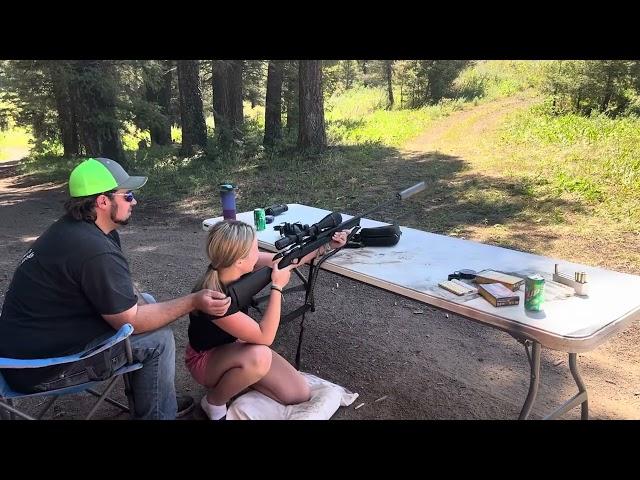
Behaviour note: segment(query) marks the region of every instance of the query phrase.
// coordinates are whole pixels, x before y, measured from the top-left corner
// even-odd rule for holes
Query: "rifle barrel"
[[[425,188],[425,183],[426,182],[422,181],[413,186],[406,189],[398,193],[397,196],[400,200],[405,200],[410,197],[424,190]]]

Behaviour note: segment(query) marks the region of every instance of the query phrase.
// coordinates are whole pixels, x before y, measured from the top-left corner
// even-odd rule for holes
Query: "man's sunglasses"
[[[132,191],[128,191],[130,192],[122,193],[120,193],[114,192],[110,194],[118,196],[123,196],[125,201],[131,203],[134,199],[134,195]]]

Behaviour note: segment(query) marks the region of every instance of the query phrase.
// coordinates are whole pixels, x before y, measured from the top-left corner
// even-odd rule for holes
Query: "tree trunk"
[[[228,128],[227,121],[229,109],[229,105],[227,83],[227,74],[228,62],[225,60],[213,60],[212,65],[213,111],[216,132],[220,133],[223,128]]]
[[[70,65],[66,62],[50,62],[50,72],[58,117],[58,124],[60,129],[63,146],[63,156],[66,158],[73,158],[79,155],[80,149],[75,104],[71,101],[70,88],[70,75],[71,77]]]
[[[285,80],[286,90],[284,95],[286,112],[286,126],[288,134],[291,134],[292,128],[298,124],[299,112],[298,108],[299,102],[299,93],[298,89],[299,79],[299,67],[297,61],[293,60],[288,62],[286,70]]]
[[[101,131],[101,136],[102,150],[107,157],[115,160],[124,163],[126,159],[121,141],[120,132],[120,123],[117,118],[116,113],[116,103],[118,87],[118,82],[116,69],[114,63],[106,61],[102,61],[101,65],[104,77],[102,81],[106,82],[102,89],[104,93],[103,102],[101,106],[104,112],[108,115],[108,119]]]
[[[364,87],[368,87],[368,69],[367,60],[362,60],[361,63],[361,67],[363,78],[363,85]]]
[[[325,148],[327,144],[324,119],[322,88],[322,69],[320,60],[299,60],[299,118],[298,147],[305,149],[310,147],[320,149]]]
[[[78,108],[78,124],[81,142],[84,146],[87,156],[103,156],[124,164],[126,161],[119,133],[120,125],[116,115],[116,95],[118,86],[115,65],[110,61],[88,60],[78,60],[74,65],[77,77],[77,85],[75,91]]]
[[[242,74],[243,66],[241,60],[218,60],[213,62],[212,74],[213,96],[213,109],[216,131],[222,140],[227,142],[234,138],[241,138],[242,134],[243,114],[243,85]]]
[[[283,69],[281,61],[274,60],[269,62],[268,69],[267,84],[265,106],[265,122],[264,145],[273,145],[281,138],[282,134],[281,114],[282,102]]]
[[[388,97],[387,110],[391,110],[393,108],[394,102],[392,83],[393,72],[392,65],[393,60],[385,60],[385,73],[387,81]]]
[[[242,138],[243,114],[243,80],[242,76],[243,68],[243,60],[234,60],[230,62],[228,84],[230,113],[229,120],[229,124],[234,138]]]
[[[352,88],[353,81],[354,75],[353,69],[352,60],[346,60],[343,65],[344,65],[343,72],[344,70],[345,80],[345,89],[347,90]]]
[[[162,63],[163,68],[162,81],[159,89],[147,86],[147,98],[159,107],[160,118],[150,126],[150,136],[152,144],[163,145],[171,145],[171,123],[169,117],[172,83],[172,61],[166,61]]]
[[[611,100],[613,92],[613,82],[612,73],[608,71],[607,80],[605,86],[603,98],[600,107],[600,112],[605,112]]]
[[[200,85],[199,74],[199,64],[197,60],[179,60],[177,63],[182,129],[182,143],[181,154],[186,156],[191,155],[199,148],[206,149],[207,145],[207,136],[206,125],[203,110],[202,94]]]
[[[226,60],[217,60],[212,62],[212,76],[213,98],[213,113],[214,117],[216,134],[223,143],[228,143],[232,137],[229,118],[231,109],[230,104],[228,80],[229,74],[230,62]]]

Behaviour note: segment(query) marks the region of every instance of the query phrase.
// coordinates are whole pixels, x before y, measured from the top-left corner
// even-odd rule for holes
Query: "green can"
[[[545,280],[540,274],[535,274],[526,277],[525,282],[525,297],[524,306],[526,310],[533,311],[540,311],[543,309],[544,299],[544,288]]]
[[[266,229],[266,221],[265,210],[261,208],[256,208],[258,209],[254,209],[254,223],[257,231],[261,231]]]

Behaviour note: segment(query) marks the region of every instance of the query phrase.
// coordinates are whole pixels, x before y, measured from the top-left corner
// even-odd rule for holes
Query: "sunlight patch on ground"
[[[133,251],[138,252],[151,252],[156,250],[159,248],[156,246],[141,246],[134,248]]]

